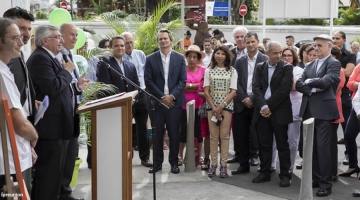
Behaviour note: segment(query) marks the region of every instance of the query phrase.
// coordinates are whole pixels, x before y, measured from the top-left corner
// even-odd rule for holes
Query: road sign
[[[247,6],[245,5],[241,5],[239,8],[239,13],[241,16],[245,16],[247,13]]]
[[[62,8],[67,10],[67,3],[65,1],[61,1],[63,2],[60,2],[60,8]]]

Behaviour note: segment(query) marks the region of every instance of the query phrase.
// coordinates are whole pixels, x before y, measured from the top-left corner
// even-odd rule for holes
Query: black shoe
[[[279,186],[282,187],[289,187],[291,183],[291,180],[289,178],[285,177],[283,178],[282,178],[280,183]]]
[[[324,197],[330,195],[331,193],[331,188],[327,189],[322,189],[320,188],[316,194],[316,196],[320,197]]]
[[[135,146],[134,145],[133,150],[138,151],[139,151],[139,147],[137,146]]]
[[[251,181],[254,183],[259,183],[271,181],[271,177],[263,173],[261,173]]]
[[[231,171],[232,176],[233,175],[242,174],[249,173],[250,171],[250,167],[247,167],[241,166],[239,167],[235,170]]]
[[[72,194],[68,195],[65,196],[61,195],[60,196],[58,200],[86,200],[83,198],[77,198],[72,195]]]
[[[353,174],[356,173],[357,176],[355,177],[358,177],[360,172],[360,168],[358,167],[355,168],[351,171],[346,173],[346,172],[339,174],[339,176],[344,177],[349,177]]]
[[[227,163],[238,163],[239,162],[237,156],[233,156],[233,157],[227,160]]]
[[[353,193],[353,197],[360,197],[360,192],[358,191]]]
[[[171,173],[176,174],[177,174],[181,171],[180,170],[177,164],[173,164],[175,165],[171,165]]]
[[[300,163],[296,165],[296,169],[302,169],[303,161],[300,162]]]
[[[258,157],[254,157],[250,159],[250,165],[253,166],[258,166],[259,164],[259,158]]]
[[[162,165],[152,165],[154,166],[149,169],[149,173],[154,173],[155,171],[155,173],[162,170]]]
[[[320,188],[319,182],[314,182],[313,180],[312,184],[312,188]]]

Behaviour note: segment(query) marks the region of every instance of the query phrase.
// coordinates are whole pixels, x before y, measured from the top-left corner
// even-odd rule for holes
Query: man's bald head
[[[63,46],[68,50],[69,50],[73,49],[77,41],[78,32],[76,26],[70,23],[65,23],[60,26],[60,33],[62,34],[64,41]]]
[[[353,42],[351,45],[351,49],[354,54],[357,54],[359,50],[360,45],[359,42]]]
[[[131,55],[132,52],[134,48],[134,39],[132,33],[128,32],[124,32],[120,35],[123,37],[124,37],[126,42],[125,43],[125,53],[129,55]]]

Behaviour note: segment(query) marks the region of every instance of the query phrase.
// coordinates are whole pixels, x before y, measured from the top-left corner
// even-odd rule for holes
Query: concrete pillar
[[[185,164],[185,172],[195,172],[196,170],[195,158],[194,145],[194,133],[195,113],[195,100],[191,100],[186,104],[187,120],[187,140],[186,145]]]
[[[303,123],[303,153],[302,174],[300,191],[299,200],[311,200],[313,199],[312,178],[312,162],[313,148],[314,126],[314,118],[306,119]]]

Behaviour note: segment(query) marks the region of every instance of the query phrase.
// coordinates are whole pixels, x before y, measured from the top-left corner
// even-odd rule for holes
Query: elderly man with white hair
[[[356,64],[357,66],[360,62],[360,54],[359,49],[360,45],[359,42],[354,42],[351,44],[351,48],[352,52],[356,55]]]

